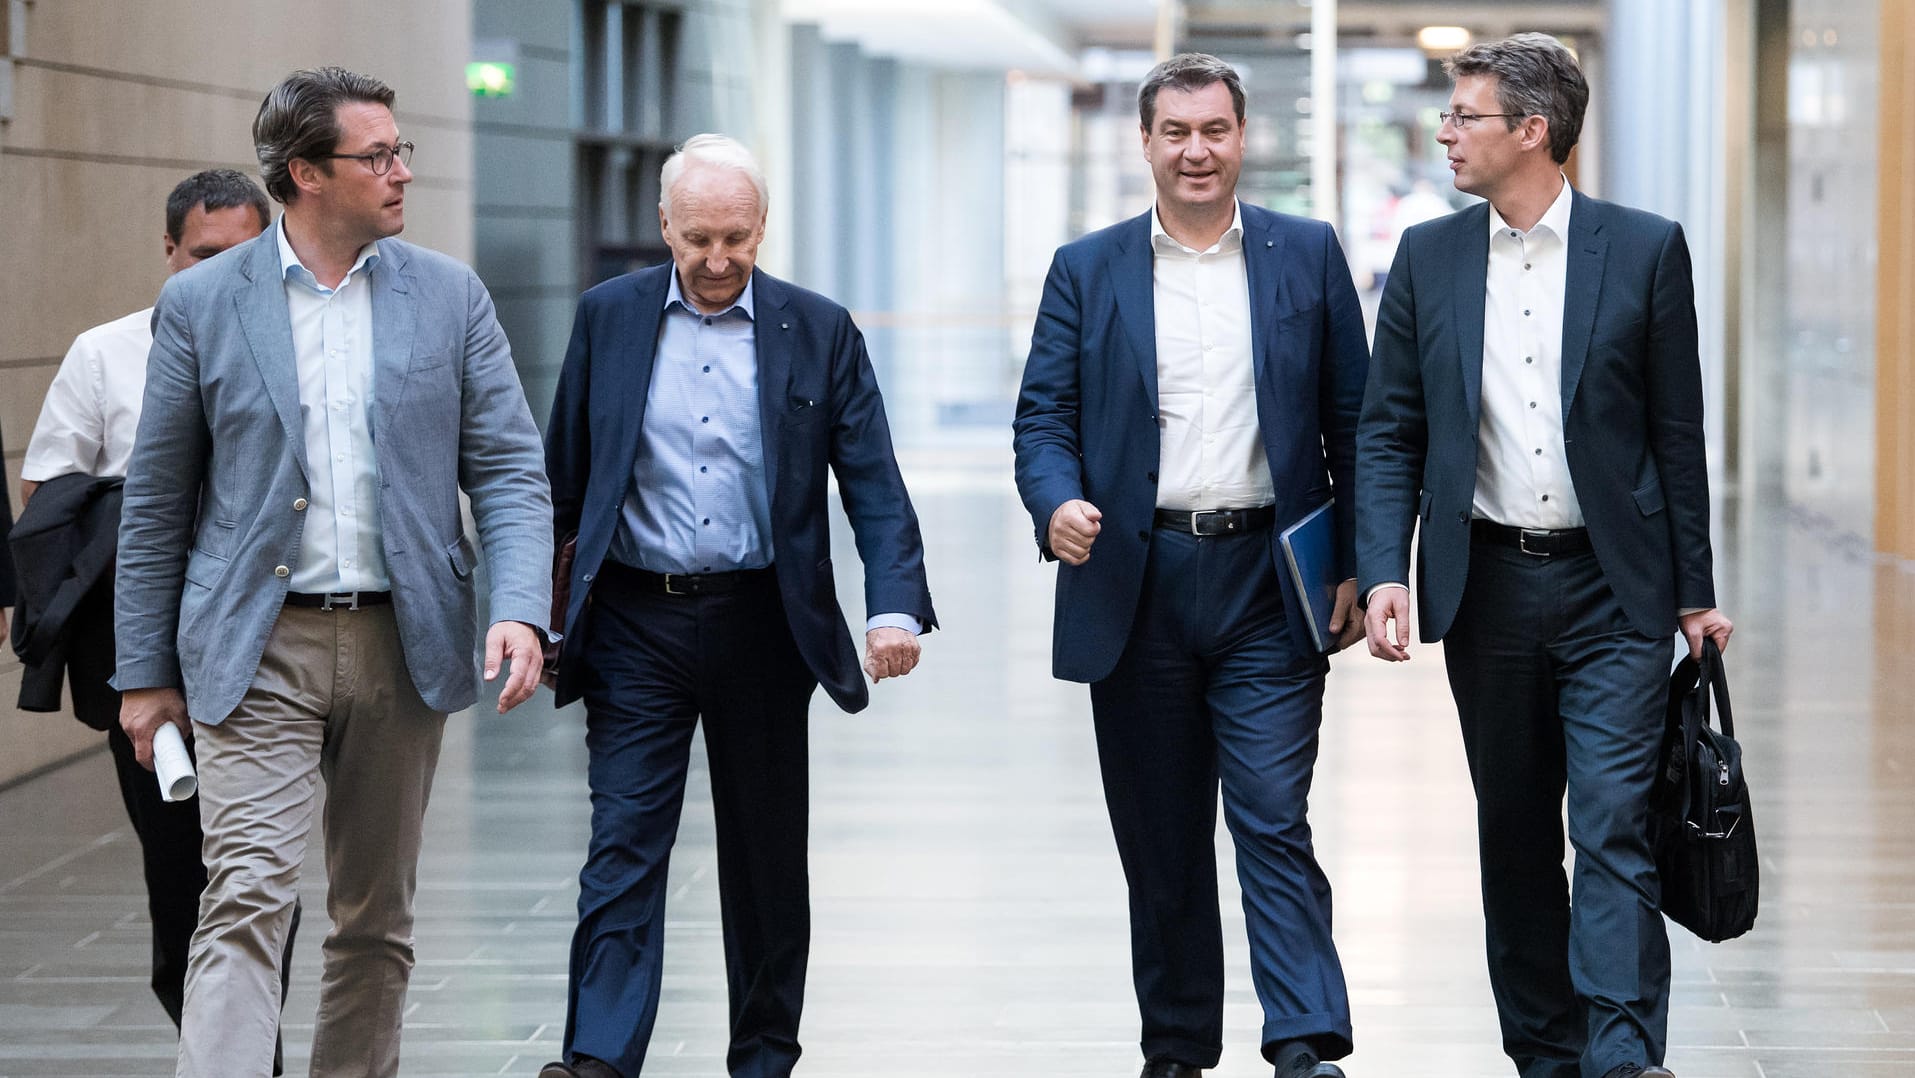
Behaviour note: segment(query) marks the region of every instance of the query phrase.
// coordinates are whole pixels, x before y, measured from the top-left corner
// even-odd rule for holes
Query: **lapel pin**
[[[1274,246],[1274,241],[1266,240],[1266,248],[1270,248]]]
[[[787,321],[786,323],[781,323],[781,329],[785,330],[789,330],[790,325]]]

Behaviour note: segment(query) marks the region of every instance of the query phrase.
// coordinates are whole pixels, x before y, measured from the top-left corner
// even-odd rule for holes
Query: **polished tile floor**
[[[1121,877],[1101,806],[1084,689],[1048,677],[1051,571],[1037,564],[1000,449],[915,454],[906,462],[926,528],[933,585],[946,630],[927,639],[921,671],[878,688],[870,711],[845,717],[819,697],[812,726],[812,868],[816,932],[801,1073],[813,1076],[1127,1078],[1138,1068]],[[1915,609],[1915,581],[1777,510],[1730,512],[1720,541],[1723,602],[1740,625],[1730,660],[1764,848],[1763,915],[1750,937],[1713,947],[1673,930],[1676,970],[1670,1065],[1684,1078],[1915,1075],[1915,670],[1903,651]],[[1405,668],[1344,655],[1332,675],[1313,815],[1320,852],[1337,890],[1337,932],[1354,999],[1358,1052],[1345,1063],[1353,1078],[1506,1076],[1483,969],[1470,798],[1437,647],[1421,647]],[[530,1075],[558,1051],[577,867],[587,830],[580,713],[540,703],[506,717],[476,711],[452,722],[429,820],[404,1058],[406,1075]],[[0,1075],[170,1075],[173,1030],[146,989],[147,934],[134,848],[103,753],[0,793]],[[674,862],[665,993],[648,1075],[721,1076],[725,1016],[711,819],[700,763]],[[302,1074],[314,1005],[324,883],[315,864],[305,880],[309,913],[286,1015],[290,1063]],[[1226,922],[1232,948],[1227,1050],[1218,1078],[1267,1075],[1254,1047],[1258,1020],[1237,919]],[[1236,905],[1226,853],[1227,913]]]

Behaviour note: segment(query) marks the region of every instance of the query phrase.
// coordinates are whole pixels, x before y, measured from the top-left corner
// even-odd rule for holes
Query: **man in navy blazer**
[[[1524,1078],[1663,1076],[1670,962],[1648,829],[1650,787],[1658,759],[1673,635],[1679,627],[1696,653],[1705,634],[1726,645],[1732,626],[1714,607],[1701,379],[1689,257],[1679,225],[1575,192],[1561,170],[1579,133],[1589,90],[1573,56],[1551,37],[1525,34],[1471,46],[1448,64],[1456,84],[1440,132],[1459,189],[1488,201],[1406,231],[1384,288],[1359,441],[1359,562],[1370,651],[1393,662],[1408,659],[1410,541],[1420,521],[1418,602],[1423,639],[1441,640],[1476,792],[1489,967],[1506,1049]],[[1573,892],[1563,874],[1564,794],[1576,860]]]
[[[1236,72],[1216,57],[1186,53],[1154,68],[1139,90],[1143,146],[1156,183],[1154,209],[1060,248],[1045,285],[1015,420],[1016,479],[1043,557],[1062,560],[1055,594],[1054,675],[1088,683],[1106,800],[1130,893],[1132,956],[1146,1078],[1192,1078],[1221,1058],[1224,973],[1214,845],[1219,783],[1242,885],[1255,988],[1265,1013],[1260,1046],[1280,1077],[1342,1075],[1332,1062],[1352,1048],[1346,987],[1330,933],[1330,887],[1314,856],[1306,814],[1328,661],[1312,644],[1298,595],[1283,569],[1277,534],[1335,496],[1336,554],[1343,572],[1331,628],[1334,648],[1356,639],[1352,488],[1355,427],[1368,358],[1360,309],[1344,257],[1330,226],[1240,204],[1234,195],[1244,144],[1244,93]]]
[[[723,136],[697,135],[667,160],[661,174],[660,225],[675,262],[609,280],[582,297],[546,436],[558,539],[577,535],[557,690],[559,704],[585,699],[593,820],[572,950],[564,1060],[546,1066],[542,1078],[631,1078],[641,1072],[661,987],[667,865],[681,809],[692,733],[703,720],[716,821],[722,917],[731,1011],[729,1073],[760,1078],[788,1075],[796,1061],[809,938],[807,863],[807,705],[818,684],[847,712],[862,710],[869,698],[837,598],[829,546],[828,477],[834,472],[865,570],[866,648],[863,670],[875,681],[908,673],[918,662],[917,634],[935,628],[917,520],[895,462],[881,398],[860,334],[844,307],[753,268],[768,205],[762,172],[745,147]]]

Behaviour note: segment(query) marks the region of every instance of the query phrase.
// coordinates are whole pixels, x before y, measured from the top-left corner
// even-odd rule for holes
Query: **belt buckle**
[[[682,581],[687,574],[675,574],[667,573],[662,575],[665,594],[679,596],[694,594],[689,590],[679,590],[674,581]]]
[[[1191,534],[1198,536],[1203,536],[1199,522],[1202,517],[1219,515],[1220,511],[1214,510],[1205,510],[1201,511],[1189,511],[1189,522]]]
[[[340,608],[350,611],[357,611],[359,607],[359,593],[356,591],[344,593],[326,593],[319,608],[323,612],[328,612],[336,608]]]
[[[1531,550],[1527,544],[1533,535],[1540,541],[1549,537],[1549,532],[1541,530],[1523,529],[1518,528],[1518,550],[1528,556],[1546,558],[1552,556],[1552,552],[1545,550]]]

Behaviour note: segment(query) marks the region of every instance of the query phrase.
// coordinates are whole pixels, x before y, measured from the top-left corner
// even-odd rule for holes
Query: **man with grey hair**
[[[400,140],[385,83],[333,67],[291,74],[262,103],[252,132],[268,190],[287,209],[264,234],[171,277],[157,302],[138,439],[125,482],[115,616],[122,727],[148,767],[155,733],[169,722],[196,741],[208,881],[189,955],[177,1075],[264,1075],[271,1068],[280,992],[278,964],[323,778],[323,836],[331,918],[309,1069],[316,1078],[396,1076],[405,989],[413,965],[412,906],[423,819],[447,712],[465,709],[478,697],[476,557],[459,504],[464,489],[491,569],[484,678],[512,663],[497,706],[507,711],[536,689],[550,596],[549,496],[531,416],[486,290],[466,265],[393,238],[402,228],[412,143]]]
[[[1143,214],[1059,248],[1044,288],[1014,423],[1017,484],[1043,557],[1059,561],[1053,673],[1088,684],[1105,797],[1130,896],[1132,962],[1146,1078],[1192,1078],[1221,1059],[1225,978],[1214,843],[1219,792],[1235,847],[1255,990],[1264,1013],[1259,1046],[1279,1078],[1340,1078],[1352,1035],[1346,984],[1331,934],[1330,885],[1314,854],[1307,812],[1330,652],[1355,641],[1352,444],[1368,358],[1361,310],[1343,254],[1331,226],[1243,204],[1235,192],[1245,146],[1245,96],[1236,71],[1214,56],[1184,53],[1153,68],[1138,91],[1142,146],[1155,181],[1155,205]],[[1320,563],[1330,578],[1292,581],[1277,536],[1302,520],[1335,520]],[[1313,631],[1305,610],[1333,589],[1329,622]]]
[[[1689,254],[1678,224],[1590,198],[1573,188],[1562,170],[1579,135],[1589,90],[1573,54],[1548,35],[1524,34],[1468,47],[1447,64],[1455,85],[1439,131],[1458,189],[1487,201],[1406,231],[1383,291],[1358,444],[1359,560],[1370,652],[1391,662],[1408,660],[1410,540],[1420,521],[1418,599],[1422,639],[1441,640],[1476,794],[1489,971],[1506,1050],[1523,1078],[1662,1078],[1671,967],[1648,824],[1663,727],[1672,637],[1680,630],[1692,654],[1727,643],[1733,626],[1714,606],[1701,377]],[[1569,840],[1576,850],[1573,890],[1563,870],[1565,795]]]
[[[555,540],[575,542],[557,683],[559,704],[584,697],[593,823],[571,953],[564,1059],[542,1069],[541,1078],[633,1078],[642,1070],[661,989],[667,867],[683,799],[691,738],[701,722],[710,765],[731,1025],[727,1064],[732,1075],[779,1078],[795,1066],[809,942],[807,710],[817,686],[852,713],[869,702],[856,651],[836,598],[826,501],[834,472],[865,570],[865,673],[875,682],[909,673],[919,660],[918,635],[935,627],[917,520],[895,461],[881,397],[859,332],[844,307],[754,268],[767,214],[764,179],[748,150],[728,137],[698,135],[663,165],[659,225],[674,261],[609,280],[582,296],[546,434],[547,464],[554,492]]]

